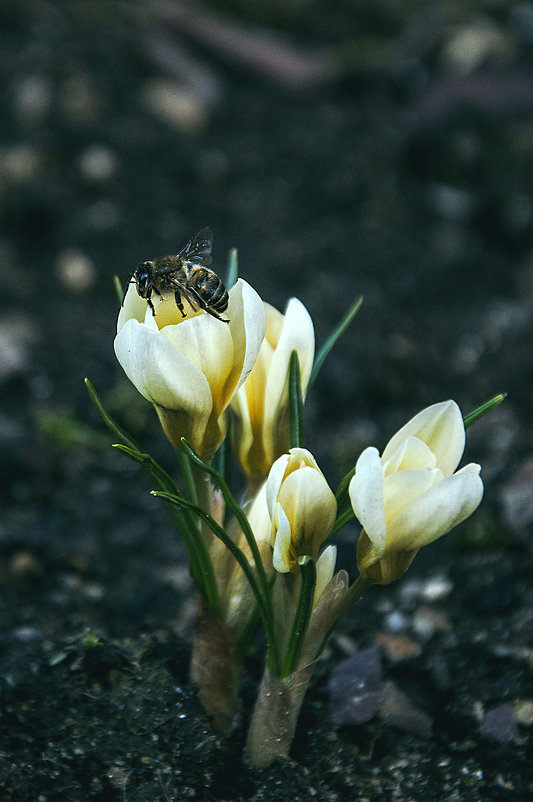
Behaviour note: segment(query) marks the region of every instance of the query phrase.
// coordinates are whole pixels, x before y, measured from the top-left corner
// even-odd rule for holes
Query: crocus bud
[[[273,566],[280,573],[297,573],[301,570],[298,565],[298,558],[306,555],[316,560],[321,545],[329,535],[336,517],[337,507],[335,497],[312,455],[304,448],[294,448],[276,460],[272,467],[267,480],[267,504],[271,522],[271,544],[273,548]],[[326,559],[323,568],[329,563]]]
[[[362,576],[381,584],[389,584],[404,573],[420,548],[439,538],[469,516],[479,506],[483,493],[480,466],[472,463],[455,472],[465,447],[465,431],[460,409],[454,401],[446,401],[429,407],[420,412],[395,434],[380,457],[377,448],[369,447],[361,454],[349,487],[349,494],[354,512],[363,528],[357,547],[358,568]]]
[[[232,410],[235,414],[235,424],[233,428],[233,438],[234,450],[245,472],[252,482],[258,483],[266,477],[273,462],[289,449],[288,375],[291,353],[296,350],[299,360],[302,395],[305,396],[314,357],[314,328],[308,312],[300,301],[294,298],[289,301],[284,316],[272,306],[265,304],[266,318],[266,332],[258,357],[250,374],[232,400]]]
[[[228,308],[225,312],[230,322],[226,324],[204,312],[196,314],[188,308],[185,319],[181,315],[172,295],[158,302],[155,317],[146,300],[139,297],[133,284],[128,289],[118,319],[115,353],[126,374],[141,394],[154,404],[166,435],[177,447],[184,436],[204,458],[209,459],[222,442],[227,430],[227,409],[234,395],[252,368],[264,337],[265,317],[263,303],[258,294],[245,282],[240,279],[230,291]]]

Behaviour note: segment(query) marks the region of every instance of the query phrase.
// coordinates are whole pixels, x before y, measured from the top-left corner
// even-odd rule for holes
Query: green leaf
[[[196,526],[196,522],[190,513],[183,513],[174,507],[170,506],[172,516],[184,542],[190,562],[192,575],[200,591],[210,608],[214,610],[220,610],[220,600],[212,563],[207,547]],[[117,439],[123,441],[113,446],[144,467],[155,483],[158,488],[165,491],[179,494],[179,490],[172,478],[149,454],[143,452],[141,448],[131,436],[121,427],[114,420],[106,411],[95,389],[89,380],[85,378],[85,383],[90,397],[102,421]]]
[[[193,475],[191,463],[189,457],[184,452],[177,448],[176,449],[176,455],[182,478],[183,483],[187,497],[192,501],[198,503],[197,490]]]
[[[89,379],[85,377],[85,383],[88,393],[95,408],[102,421],[115,437],[122,441],[132,449],[141,451],[140,447],[136,442],[123,428],[118,425],[105,409],[95,389]]]
[[[336,496],[337,506],[340,508],[346,499],[348,492],[350,482],[353,477],[355,473],[355,465],[343,478],[340,483],[335,495]]]
[[[503,402],[507,395],[507,393],[500,393],[487,401],[463,417],[465,430],[466,429],[490,411]]]
[[[236,501],[224,479],[214,466],[204,461],[195,451],[190,445],[184,437],[181,440],[184,448],[196,465],[211,475],[222,494],[227,506],[229,507],[235,516],[250,548],[264,596],[269,598],[268,583],[263,563],[254,534],[244,511]]]
[[[113,278],[113,282],[116,294],[120,305],[122,305],[127,285],[123,286],[118,276],[114,274]]]
[[[298,559],[301,570],[301,582],[299,595],[285,657],[282,668],[282,677],[288,676],[296,670],[306,635],[313,607],[313,601],[316,582],[316,563],[310,556],[303,556]]]
[[[221,475],[228,486],[231,484],[231,457],[232,453],[231,442],[231,416],[228,420],[228,429],[224,440],[214,455],[212,463],[217,472]]]
[[[301,384],[301,376],[298,355],[296,351],[292,351],[289,364],[289,381],[288,385],[289,405],[289,439],[291,448],[298,447],[303,447],[304,439],[304,405]]]
[[[203,520],[211,530],[215,536],[221,540],[235,558],[242,570],[256,599],[259,613],[262,619],[268,643],[275,649],[275,644],[273,634],[273,619],[270,601],[269,586],[266,587],[266,594],[245,555],[233,540],[211,515],[197,505],[189,501],[182,496],[162,491],[152,491],[152,494],[165,500],[185,510],[191,511]]]
[[[339,515],[338,516],[327,539],[331,537],[341,528],[353,518],[355,517],[355,514],[351,506],[350,506]]]
[[[236,284],[238,277],[238,253],[236,248],[232,248],[229,252],[228,257],[228,261],[226,278],[225,285],[228,291]]]
[[[354,302],[330,336],[329,336],[316,355],[311,373],[307,391],[307,393],[315,381],[325,359],[337,341],[350,324],[359,310],[363,300],[363,296],[359,296]]]
[[[221,606],[213,566],[207,547],[199,531],[195,521],[190,511],[177,509],[175,505],[169,504],[170,510],[184,543],[190,563],[192,576],[210,608],[220,612]],[[169,475],[150,455],[122,444],[115,444],[114,447],[144,467],[161,490],[155,492],[169,493],[174,496],[181,497],[180,491]]]

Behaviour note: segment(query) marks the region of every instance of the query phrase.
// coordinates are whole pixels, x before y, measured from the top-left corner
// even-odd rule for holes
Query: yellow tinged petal
[[[397,551],[418,549],[432,542],[448,532],[472,514],[481,501],[483,494],[483,484],[479,474],[480,466],[468,467],[469,471],[464,470],[444,479],[407,505],[390,524],[388,535],[392,549]]]
[[[455,470],[463,454],[465,443],[465,431],[462,417],[459,407],[455,402],[450,400],[433,405],[423,410],[416,415],[396,433],[386,446],[382,456],[383,464],[387,462],[408,437],[414,436],[426,443],[435,455],[437,464],[442,470],[445,475],[451,475]]]

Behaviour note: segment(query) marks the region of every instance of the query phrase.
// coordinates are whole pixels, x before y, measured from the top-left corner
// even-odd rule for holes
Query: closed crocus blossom
[[[455,472],[465,447],[465,431],[461,413],[455,401],[446,401],[424,409],[399,430],[389,442],[381,457],[375,447],[369,447],[361,454],[349,487],[349,494],[355,514],[363,527],[357,549],[358,567],[362,576],[381,584],[387,584],[404,574],[420,548],[439,538],[469,516],[479,506],[483,493],[480,466],[472,463]]]
[[[298,558],[306,555],[316,559],[321,545],[328,536],[336,518],[337,506],[335,497],[312,455],[304,448],[293,448],[274,462],[267,480],[267,505],[271,521],[271,544],[273,548],[273,566],[280,573],[297,573],[301,570],[298,565]],[[331,566],[331,558],[335,556],[331,551],[321,567]]]
[[[258,357],[250,374],[232,401],[232,409],[235,414],[234,439],[234,449],[243,468],[252,481],[259,482],[266,477],[274,460],[287,451],[289,444],[288,391],[288,375],[291,352],[296,351],[299,361],[302,393],[305,397],[314,358],[314,329],[309,313],[300,301],[294,298],[289,301],[284,314],[265,303],[266,321],[266,332]]]
[[[230,292],[226,314],[230,322],[225,323],[202,311],[196,313],[186,305],[187,316],[183,318],[172,296],[157,301],[155,317],[146,300],[138,296],[134,283],[128,288],[118,319],[115,353],[126,374],[141,394],[154,404],[166,435],[178,447],[182,436],[204,457],[209,459],[224,439],[227,428],[226,410],[232,398],[252,368],[262,343],[265,329],[265,316],[263,303],[258,294],[240,278]]]

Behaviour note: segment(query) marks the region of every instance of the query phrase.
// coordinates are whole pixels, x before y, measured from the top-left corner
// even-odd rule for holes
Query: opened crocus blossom
[[[232,401],[232,409],[235,414],[234,439],[234,450],[245,472],[252,481],[259,482],[266,477],[273,462],[289,448],[288,375],[290,358],[293,351],[297,353],[299,361],[302,395],[305,396],[314,358],[314,329],[309,313],[300,301],[294,298],[289,301],[284,315],[265,302],[266,320],[266,332],[258,357],[250,374]]]
[[[230,322],[225,323],[202,311],[196,313],[186,306],[187,316],[183,319],[172,295],[157,302],[155,316],[145,299],[139,297],[134,284],[128,288],[118,319],[115,353],[126,374],[141,394],[154,404],[166,435],[178,447],[182,436],[204,457],[209,459],[222,442],[228,429],[226,411],[234,395],[252,369],[263,340],[265,329],[265,316],[263,303],[258,294],[241,278],[230,291],[226,314]]]
[[[483,493],[480,466],[472,463],[455,472],[465,448],[465,431],[461,413],[455,401],[447,401],[425,408],[397,432],[387,445],[381,457],[375,447],[365,449],[357,462],[355,474],[350,483],[349,493],[353,509],[363,528],[357,547],[358,568],[362,576],[382,584],[394,581],[408,568],[419,549],[445,534],[471,514],[480,503]]]
[[[316,560],[321,545],[328,536],[335,520],[337,509],[335,497],[311,453],[304,448],[292,448],[289,453],[281,456],[272,466],[267,482],[267,504],[271,522],[271,542],[273,549],[273,566],[280,573],[299,573],[298,557],[309,556]],[[324,563],[333,572],[334,554],[330,553]]]

